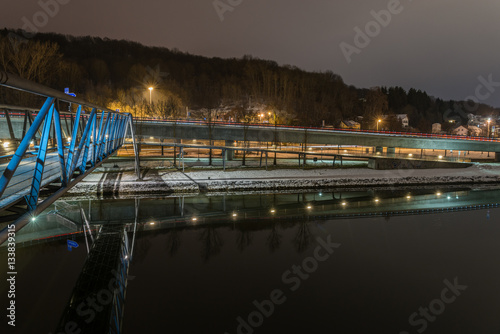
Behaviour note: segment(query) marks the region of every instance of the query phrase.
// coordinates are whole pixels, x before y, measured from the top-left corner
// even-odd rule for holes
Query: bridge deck
[[[136,122],[137,135],[144,138],[183,139],[241,141],[252,142],[303,143],[307,144],[354,145],[375,147],[429,149],[441,149],[463,151],[500,152],[500,140],[491,138],[458,136],[420,133],[411,133],[384,131],[350,130],[280,126],[269,126],[252,124],[205,122],[140,120]]]
[[[10,206],[29,194],[31,187],[37,156],[33,155],[23,160],[13,176],[9,185],[0,199],[0,211]],[[61,170],[59,159],[57,151],[47,153],[41,187],[45,187],[51,183],[56,182],[60,180]],[[0,176],[4,172],[8,165],[8,163],[0,164]],[[81,165],[83,158],[81,154],[77,165]],[[92,148],[88,151],[92,153]]]

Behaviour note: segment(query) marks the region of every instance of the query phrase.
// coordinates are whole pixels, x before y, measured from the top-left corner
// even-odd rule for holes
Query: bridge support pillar
[[[494,158],[495,162],[500,162],[500,152],[495,152],[495,160]]]
[[[378,153],[383,153],[383,147],[378,146],[375,148],[375,152]]]
[[[226,157],[227,161],[233,161],[234,159],[234,150],[232,149],[227,149],[229,150],[225,150]],[[234,141],[230,140],[225,140],[225,146],[228,147],[234,147]]]

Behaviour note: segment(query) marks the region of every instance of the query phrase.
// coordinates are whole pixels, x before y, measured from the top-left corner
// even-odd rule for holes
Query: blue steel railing
[[[132,118],[131,114],[113,111],[93,104],[10,74],[0,73],[0,86],[35,94],[44,97],[45,101],[27,131],[24,129],[22,138],[6,166],[0,166],[2,174],[0,178],[0,210],[24,197],[27,204],[28,211],[34,214],[39,206],[39,196],[41,188],[45,185],[55,181],[60,183],[61,194],[74,185],[123,145],[127,134],[131,134],[135,157],[137,178],[139,178],[139,162],[137,154]],[[59,102],[66,102],[77,106],[76,113],[60,112]],[[50,178],[44,177],[44,169],[50,163],[53,168],[54,164],[59,168],[55,176],[52,168]],[[9,123],[9,132],[13,133],[8,111],[4,111],[5,117]],[[60,120],[64,120],[66,127],[65,132]],[[68,127],[68,117],[72,125]],[[31,152],[31,147],[35,147],[35,152]],[[3,156],[4,160],[10,156]]]

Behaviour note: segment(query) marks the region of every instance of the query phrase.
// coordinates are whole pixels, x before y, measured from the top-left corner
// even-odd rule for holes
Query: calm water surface
[[[133,259],[130,263],[122,333],[397,333],[498,333],[500,329],[500,263],[497,257],[500,252],[500,210],[495,206],[500,194],[499,190],[443,189],[428,188],[419,190],[330,192],[166,198],[105,200],[64,200],[47,212],[36,225],[19,232],[19,239],[30,242],[19,246],[17,252],[18,273],[17,280],[18,325],[12,333],[49,333],[54,331],[68,302],[87,255],[85,239],[69,222],[81,222],[81,207],[93,230],[104,224],[126,224],[130,242],[134,244]],[[66,245],[67,238],[76,240],[81,246],[69,252]],[[2,251],[0,258],[4,264],[6,256]],[[2,284],[2,297],[7,292]]]

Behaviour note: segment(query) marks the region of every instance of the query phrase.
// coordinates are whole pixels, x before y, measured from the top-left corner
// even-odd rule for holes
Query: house
[[[471,136],[481,136],[483,132],[483,129],[476,125],[468,125],[468,129],[469,131]]]
[[[401,121],[403,128],[405,128],[409,127],[409,119],[407,114],[396,114],[397,118]]]
[[[452,134],[462,136],[467,136],[468,134],[468,129],[465,127],[461,125],[455,127],[451,129]]]
[[[382,117],[384,120],[390,117],[395,117],[400,121],[403,128],[405,128],[409,127],[409,119],[407,114],[399,114],[395,115],[383,115]]]
[[[349,121],[341,121],[340,126],[340,128],[345,129],[361,130],[360,129],[360,123],[359,123],[355,121],[347,120]]]
[[[442,128],[441,124],[439,123],[433,123],[432,126],[432,132],[433,134],[437,134],[441,132]]]

